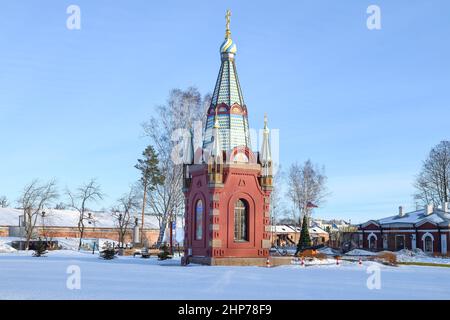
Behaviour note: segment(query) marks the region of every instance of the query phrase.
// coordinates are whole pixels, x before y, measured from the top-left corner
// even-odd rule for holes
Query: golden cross
[[[226,16],[226,37],[227,39],[230,35],[231,34],[230,29],[230,21],[231,11],[229,10],[227,10],[226,14],[225,18]]]

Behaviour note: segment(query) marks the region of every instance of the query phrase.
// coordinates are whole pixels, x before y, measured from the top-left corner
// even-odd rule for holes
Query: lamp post
[[[46,215],[46,212],[44,211],[41,212],[42,222],[42,236],[46,238],[45,235],[45,226],[44,219]]]

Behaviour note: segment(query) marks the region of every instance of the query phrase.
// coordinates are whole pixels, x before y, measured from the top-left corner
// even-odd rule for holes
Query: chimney
[[[433,213],[433,204],[428,204],[425,208],[425,215],[427,215],[427,216]]]
[[[404,216],[404,213],[403,206],[399,206],[399,216],[402,217]]]

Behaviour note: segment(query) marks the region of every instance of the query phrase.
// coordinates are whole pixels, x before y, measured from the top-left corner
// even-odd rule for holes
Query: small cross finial
[[[226,17],[225,15],[226,21],[226,33],[225,38],[229,38],[231,34],[230,29],[230,23],[231,11],[228,9],[226,13]]]

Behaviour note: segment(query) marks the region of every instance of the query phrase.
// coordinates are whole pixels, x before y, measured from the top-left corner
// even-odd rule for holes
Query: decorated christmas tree
[[[312,244],[308,229],[308,221],[306,213],[303,218],[301,232],[299,240],[297,247],[297,253],[300,252],[306,248],[311,247]]]

